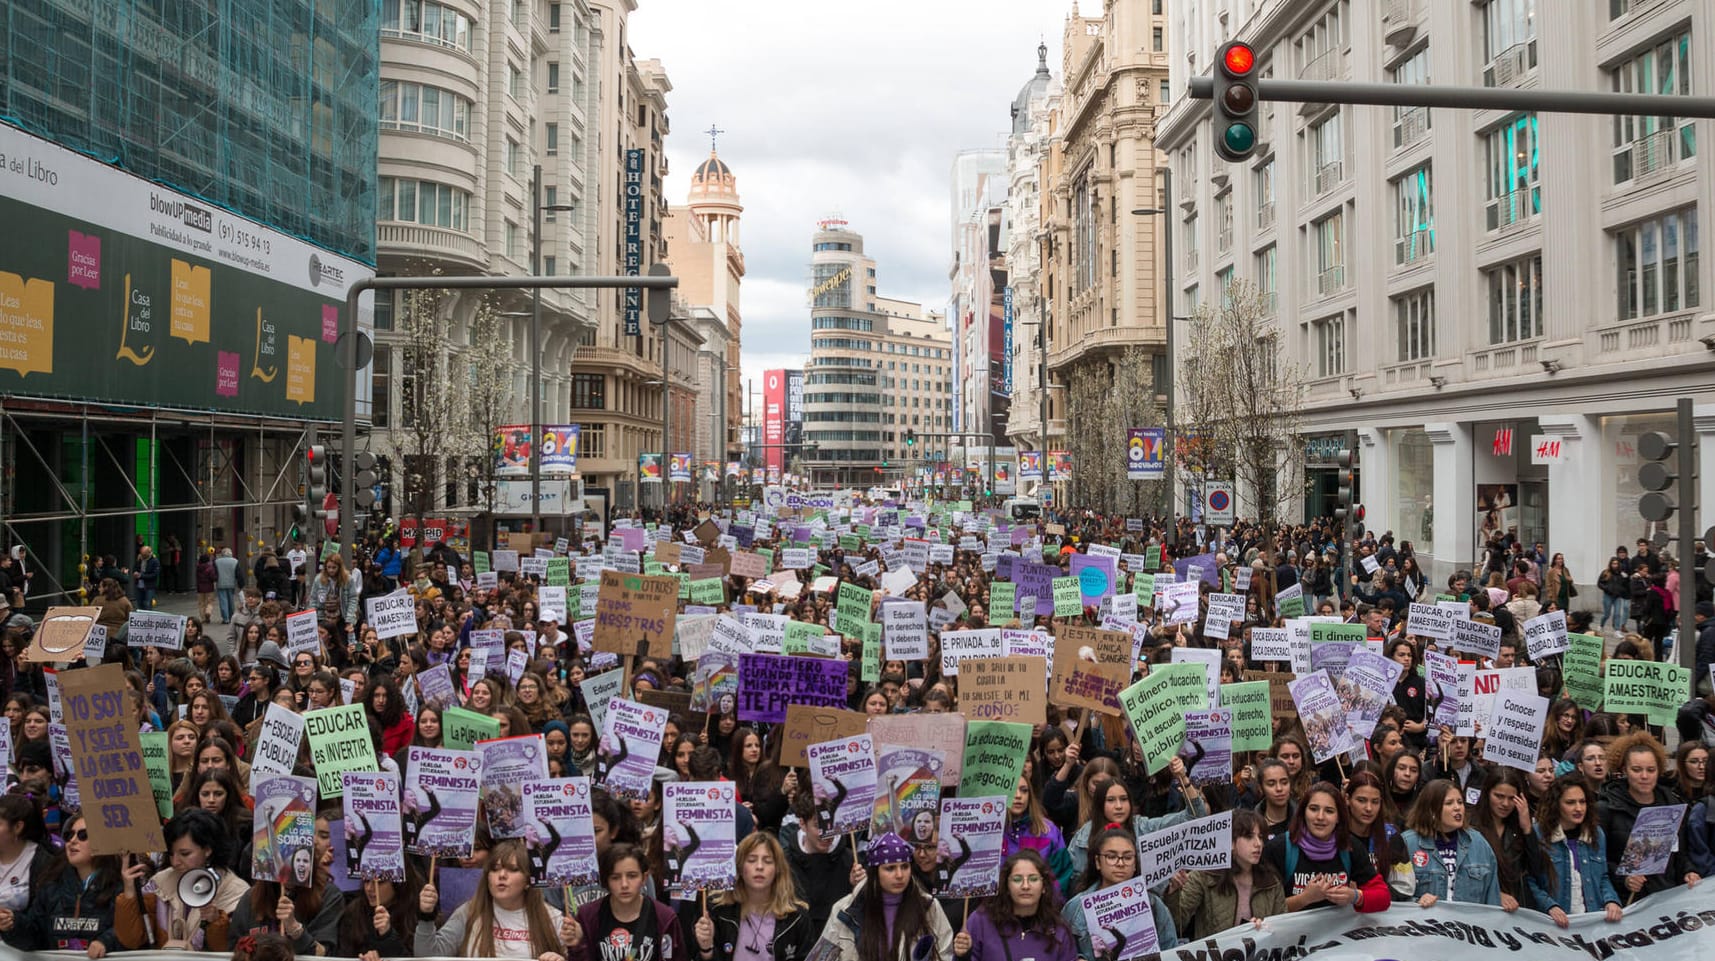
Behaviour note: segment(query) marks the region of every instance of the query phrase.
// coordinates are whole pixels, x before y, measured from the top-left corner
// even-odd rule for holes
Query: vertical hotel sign
[[[639,276],[641,269],[641,230],[644,202],[643,181],[644,151],[640,149],[628,149],[626,153],[623,196],[625,221],[624,271],[627,276]],[[624,331],[626,336],[641,336],[642,290],[633,287],[623,290]]]
[[[1003,289],[1003,394],[1010,397],[1013,391],[1013,363],[1014,346],[1013,342],[1014,326],[1014,300],[1013,287],[1008,285]]]

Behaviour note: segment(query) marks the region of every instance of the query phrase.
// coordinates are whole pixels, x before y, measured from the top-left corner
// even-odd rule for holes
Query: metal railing
[[[1298,71],[1298,79],[1309,81],[1329,80],[1337,77],[1344,69],[1344,53],[1338,46],[1329,48],[1308,61]]]
[[[1318,290],[1320,295],[1327,296],[1344,289],[1346,283],[1344,265],[1336,265],[1321,271],[1318,276]]]
[[[1259,230],[1267,229],[1273,226],[1275,219],[1275,201],[1269,201],[1259,206],[1257,213],[1257,226]]]
[[[1400,109],[1394,124],[1394,147],[1401,148],[1411,146],[1421,141],[1427,135],[1431,124],[1429,108],[1418,106]]]
[[[1315,194],[1319,195],[1327,193],[1344,180],[1343,160],[1334,160],[1323,164],[1317,168],[1314,177]]]
[[[1413,230],[1395,240],[1396,264],[1407,264],[1425,258],[1434,251],[1433,229],[1425,227]]]
[[[1504,86],[1514,86],[1527,76],[1536,65],[1536,41],[1534,39],[1516,43],[1502,51],[1484,69],[1484,85],[1489,87]]]
[[[1641,178],[1674,165],[1678,160],[1678,132],[1676,127],[1670,126],[1634,140],[1631,145],[1633,179]]]
[[[1540,194],[1537,186],[1515,190],[1490,200],[1487,205],[1487,229],[1491,231],[1502,229],[1531,221],[1540,213]]]

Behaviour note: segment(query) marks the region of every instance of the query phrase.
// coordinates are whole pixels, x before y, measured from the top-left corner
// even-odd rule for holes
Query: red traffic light
[[[1227,45],[1223,55],[1223,66],[1228,74],[1235,77],[1243,77],[1249,74],[1255,67],[1255,53],[1249,45],[1242,43],[1235,42]]]

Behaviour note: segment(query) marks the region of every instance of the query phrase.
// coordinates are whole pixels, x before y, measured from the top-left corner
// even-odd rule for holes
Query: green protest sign
[[[882,642],[883,628],[881,624],[869,623],[864,625],[863,634],[862,662],[860,669],[860,681],[872,684],[880,682],[881,668]]]
[[[1268,681],[1250,681],[1220,685],[1221,706],[1231,711],[1232,751],[1267,751],[1272,744],[1271,701]]]
[[[989,597],[988,602],[991,620],[998,622],[1010,619],[1002,616],[996,612],[1013,612],[1016,608],[1016,584],[1008,581],[995,580],[990,583]]]
[[[841,534],[838,541],[841,551],[857,551],[861,550],[862,542],[859,536],[855,534]]]
[[[1604,712],[1615,714],[1645,714],[1652,725],[1674,724],[1680,706],[1689,700],[1691,671],[1675,663],[1631,660],[1609,660],[1606,665],[1603,693]]]
[[[1145,553],[1145,570],[1151,572],[1157,571],[1161,569],[1163,560],[1163,547],[1159,545],[1148,547]]]
[[[1300,591],[1288,597],[1283,597],[1279,594],[1276,595],[1276,607],[1278,616],[1284,619],[1305,616],[1305,599]]]
[[[844,609],[849,608],[864,621],[868,621],[873,601],[873,592],[850,581],[843,581],[839,587],[837,597],[837,607]]]
[[[1442,593],[1438,593],[1434,595],[1435,602],[1450,601],[1459,601],[1461,598],[1455,595]]]
[[[337,541],[330,539],[323,541],[319,559],[324,562],[330,557],[338,555],[340,551],[340,547]]]
[[[954,510],[961,513],[970,513],[972,510],[972,501],[968,500],[960,500],[955,502],[954,506]]]
[[[782,651],[785,655],[808,654],[810,644],[826,634],[826,629],[818,623],[795,621],[786,621]]]
[[[1151,573],[1139,572],[1134,574],[1133,585],[1133,593],[1138,599],[1140,606],[1152,606],[1154,602],[1155,586],[1155,575]]]
[[[1032,729],[1030,724],[996,721],[968,721],[958,795],[962,797],[1010,796],[1016,791],[1030,743]],[[1181,734],[1183,730],[1183,720],[1181,716]]]
[[[472,556],[473,570],[476,573],[487,573],[491,572],[490,559],[489,553],[484,551],[475,551]]]
[[[688,601],[691,596],[690,590],[691,578],[689,574],[684,572],[663,572],[662,576],[672,577],[678,581],[677,595],[678,599]]]
[[[689,600],[694,604],[716,606],[724,603],[726,599],[723,583],[720,578],[706,578],[689,581],[688,588]]]
[[[461,750],[472,750],[475,742],[497,738],[500,732],[500,720],[458,707],[449,707],[442,714],[443,747]]]
[[[140,733],[140,747],[151,788],[160,816],[164,819],[170,819],[174,813],[168,742],[169,734],[164,731]]]
[[[663,565],[653,560],[645,559],[643,562],[643,574],[651,576],[657,576],[663,574]]]
[[[1079,577],[1056,577],[1051,581],[1055,617],[1075,617],[1082,613],[1083,608]]]
[[[373,741],[370,735],[368,718],[363,704],[353,704],[310,711],[304,715],[304,727],[317,777],[319,794],[324,799],[340,796],[344,793],[341,774],[347,771],[373,771],[377,769]]]
[[[1362,624],[1316,622],[1311,624],[1310,639],[1311,645],[1337,641],[1355,641],[1361,643],[1367,637],[1367,627]]]
[[[1581,708],[1592,711],[1602,710],[1604,687],[1602,658],[1604,642],[1600,636],[1568,632],[1569,647],[1563,656],[1562,667],[1565,693]]]
[[[1166,767],[1183,742],[1186,728],[1184,714],[1176,706],[1168,692],[1171,676],[1160,669],[1167,665],[1155,665],[1150,674],[1120,692],[1119,701],[1132,727],[1146,761],[1148,772],[1153,775]],[[1203,667],[1196,665],[1200,673]]]
[[[569,558],[561,557],[548,559],[545,585],[569,587],[571,583],[571,567]]]
[[[871,525],[865,524],[856,525],[855,532],[862,542],[867,543],[873,539],[873,530]]]

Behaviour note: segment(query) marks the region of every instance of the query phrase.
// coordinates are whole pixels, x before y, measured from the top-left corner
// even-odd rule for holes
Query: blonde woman
[[[700,958],[731,961],[736,957],[806,958],[820,933],[812,924],[806,903],[798,898],[783,847],[773,834],[758,831],[742,839],[734,853],[739,877],[734,890],[718,895],[712,910],[705,913],[694,925],[694,937]]]
[[[358,590],[345,570],[341,557],[336,554],[327,558],[311,585],[310,592],[310,607],[318,611],[318,616],[324,620],[337,620],[348,626],[355,624],[357,619]]]

